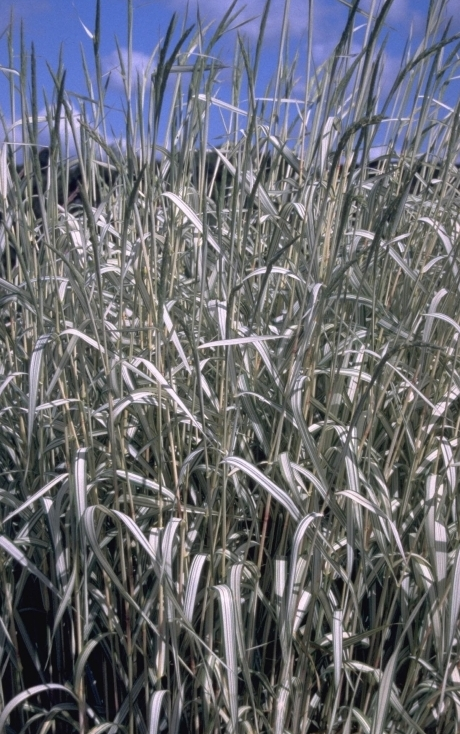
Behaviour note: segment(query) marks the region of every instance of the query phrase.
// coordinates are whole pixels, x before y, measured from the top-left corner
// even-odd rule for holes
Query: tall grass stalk
[[[453,734],[460,728],[459,614],[460,578],[458,479],[460,414],[459,327],[459,109],[448,102],[458,72],[459,39],[442,30],[443,0],[431,2],[422,44],[407,54],[389,92],[382,38],[391,0],[365,17],[365,44],[356,54],[354,25],[364,22],[355,1],[335,53],[316,70],[308,33],[304,103],[295,102],[297,72],[287,65],[288,32],[285,24],[274,83],[259,101],[258,73],[263,37],[254,51],[237,38],[231,104],[218,97],[219,42],[239,20],[235,4],[215,28],[184,25],[177,37],[175,19],[144,73],[133,79],[132,4],[129,11],[128,55],[118,52],[125,91],[126,128],[120,145],[109,139],[100,53],[101,15],[98,1],[92,60],[82,59],[88,88],[77,103],[67,90],[63,64],[52,75],[53,93],[41,102],[36,82],[35,57],[21,44],[19,69],[13,69],[13,32],[8,33],[11,121],[5,119],[0,158],[2,276],[0,280],[0,732],[125,732],[311,734],[315,732]],[[226,124],[226,142],[210,156],[209,136],[218,112]],[[42,173],[41,128],[49,133],[49,163]],[[371,167],[371,150],[385,138],[385,151]],[[70,195],[77,163],[81,184]]]

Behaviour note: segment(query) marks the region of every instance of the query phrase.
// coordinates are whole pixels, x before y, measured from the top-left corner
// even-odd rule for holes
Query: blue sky
[[[86,91],[81,58],[82,47],[92,70],[92,43],[87,31],[94,28],[95,0],[0,0],[2,22],[0,32],[5,32],[8,26],[9,12],[13,9],[14,29],[14,49],[17,65],[19,54],[19,25],[23,22],[26,49],[34,42],[39,68],[39,87],[51,94],[52,85],[46,62],[55,70],[62,47],[64,65],[67,71],[66,89],[82,94]],[[178,11],[180,25],[184,22],[187,3],[183,0],[134,0],[134,37],[133,44],[135,65],[140,71],[144,68],[154,49],[163,36],[173,12]],[[412,35],[414,45],[423,32],[429,0],[395,0],[388,18],[386,30],[388,34],[384,83],[389,84],[399,65],[402,51],[408,35]],[[118,59],[116,38],[121,49],[125,49],[127,44],[127,0],[102,0],[102,27],[101,50],[104,71],[111,74],[110,86],[112,103],[117,106],[117,88],[121,78],[117,75]],[[314,2],[314,30],[313,39],[315,60],[320,63],[331,51],[338,39],[347,17],[347,8],[338,0],[322,0]],[[284,4],[284,0],[273,0],[268,23],[261,67],[259,95],[270,77],[276,64]],[[290,43],[292,51],[305,48],[307,29],[307,14],[308,0],[290,0]],[[236,6],[242,10],[238,22],[247,21],[241,30],[247,36],[249,43],[255,45],[259,34],[260,18],[264,3],[260,0],[251,0]],[[230,3],[226,0],[200,0],[199,4],[201,20],[204,24],[221,17]],[[0,76],[0,106],[5,119],[11,123],[6,73]],[[219,47],[220,58],[230,64],[234,53],[236,33],[228,34]],[[447,11],[452,17],[451,33],[460,32],[460,0],[450,0]],[[215,92],[223,99],[230,100],[229,73],[224,70],[220,75],[221,83]],[[8,67],[6,33],[0,40],[0,66]],[[197,0],[188,0],[188,26],[197,21]],[[119,133],[120,116],[113,114],[112,121],[115,134]],[[363,0],[362,8],[370,8],[372,0]],[[303,80],[299,73],[298,90],[302,94]]]

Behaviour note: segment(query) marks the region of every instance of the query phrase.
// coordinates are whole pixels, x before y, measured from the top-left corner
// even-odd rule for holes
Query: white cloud
[[[233,9],[232,15],[241,11],[231,27],[235,28],[252,40],[257,40],[259,36],[261,20],[266,0],[252,0],[246,5],[242,2]],[[199,6],[200,16],[204,23],[215,21],[214,28],[231,5],[231,0],[223,0],[217,5],[215,0],[190,0],[188,4],[188,18],[190,22],[194,22],[197,16],[197,10]],[[296,39],[306,31],[307,23],[307,4],[305,0],[292,0],[290,10],[290,36]],[[279,35],[282,24],[284,8],[284,2],[274,1],[267,21],[266,34],[266,40],[272,40]],[[184,11],[184,0],[169,0],[168,7],[171,11]],[[154,0],[154,4],[160,4],[160,0]]]
[[[117,49],[103,59],[103,72],[105,76],[110,75],[110,83],[116,88],[125,89],[125,81],[124,77],[128,72],[128,52],[126,48],[121,48],[121,61]],[[152,72],[154,67],[152,66],[153,58],[141,52],[133,51],[131,58],[131,83],[136,85],[138,76],[142,77],[147,76]]]

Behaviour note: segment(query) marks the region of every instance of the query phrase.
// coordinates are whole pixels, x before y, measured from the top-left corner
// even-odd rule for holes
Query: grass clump
[[[455,733],[460,725],[458,614],[460,607],[459,505],[457,495],[459,412],[458,110],[445,102],[457,70],[458,39],[441,33],[442,2],[431,3],[423,43],[403,64],[391,91],[380,91],[383,57],[380,39],[390,1],[368,19],[363,50],[351,54],[358,4],[353,3],[341,40],[330,59],[306,79],[305,102],[292,111],[294,72],[280,61],[269,104],[255,99],[260,46],[253,53],[238,39],[231,104],[223,109],[214,89],[219,67],[213,49],[235,20],[233,6],[213,34],[186,30],[175,48],[173,23],[160,50],[153,80],[149,68],[132,89],[129,48],[126,69],[126,132],[123,146],[114,146],[105,130],[105,94],[99,52],[99,11],[94,35],[95,71],[77,116],[66,91],[64,69],[54,73],[54,94],[43,115],[50,137],[48,162],[40,158],[38,106],[32,55],[30,69],[24,52],[19,76],[12,75],[12,98],[23,121],[20,145],[6,124],[1,156],[2,259],[0,341],[0,585],[0,728],[7,732],[288,732]],[[208,132],[215,107],[228,114],[226,145],[208,156]],[[385,136],[385,151],[372,163],[371,148]],[[170,96],[166,92],[171,72],[177,74]],[[187,84],[179,66],[192,68]],[[166,145],[158,136],[166,125]]]

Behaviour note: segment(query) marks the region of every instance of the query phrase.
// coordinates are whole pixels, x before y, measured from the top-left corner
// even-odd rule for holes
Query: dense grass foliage
[[[235,59],[232,105],[218,107],[214,48],[234,21],[234,7],[213,31],[193,30],[175,46],[168,33],[152,70],[132,84],[129,59],[124,71],[126,128],[123,144],[114,145],[107,133],[99,48],[99,13],[94,36],[95,63],[79,110],[72,106],[61,67],[54,76],[54,95],[42,115],[50,135],[49,161],[41,172],[38,104],[33,64],[23,51],[19,74],[11,74],[13,119],[22,118],[22,139],[7,123],[0,157],[3,259],[0,286],[0,730],[9,733],[125,732],[311,734],[315,732],[453,734],[460,728],[459,630],[460,576],[458,479],[460,414],[459,181],[455,161],[459,151],[459,108],[449,108],[447,96],[457,74],[458,40],[440,32],[443,2],[432,3],[423,44],[406,57],[393,87],[383,86],[381,40],[390,0],[367,23],[364,48],[356,55],[353,26],[364,21],[353,4],[338,48],[319,70],[309,57],[304,103],[289,104],[297,72],[285,65],[285,28],[276,78],[262,103],[255,96],[260,47],[250,52],[240,38]],[[217,107],[225,118],[229,137],[217,154],[206,156],[210,115]],[[371,147],[385,139],[385,150],[371,166]],[[67,181],[79,169],[78,197]],[[158,138],[161,120],[167,125],[166,143]],[[178,67],[194,65],[187,78]]]

